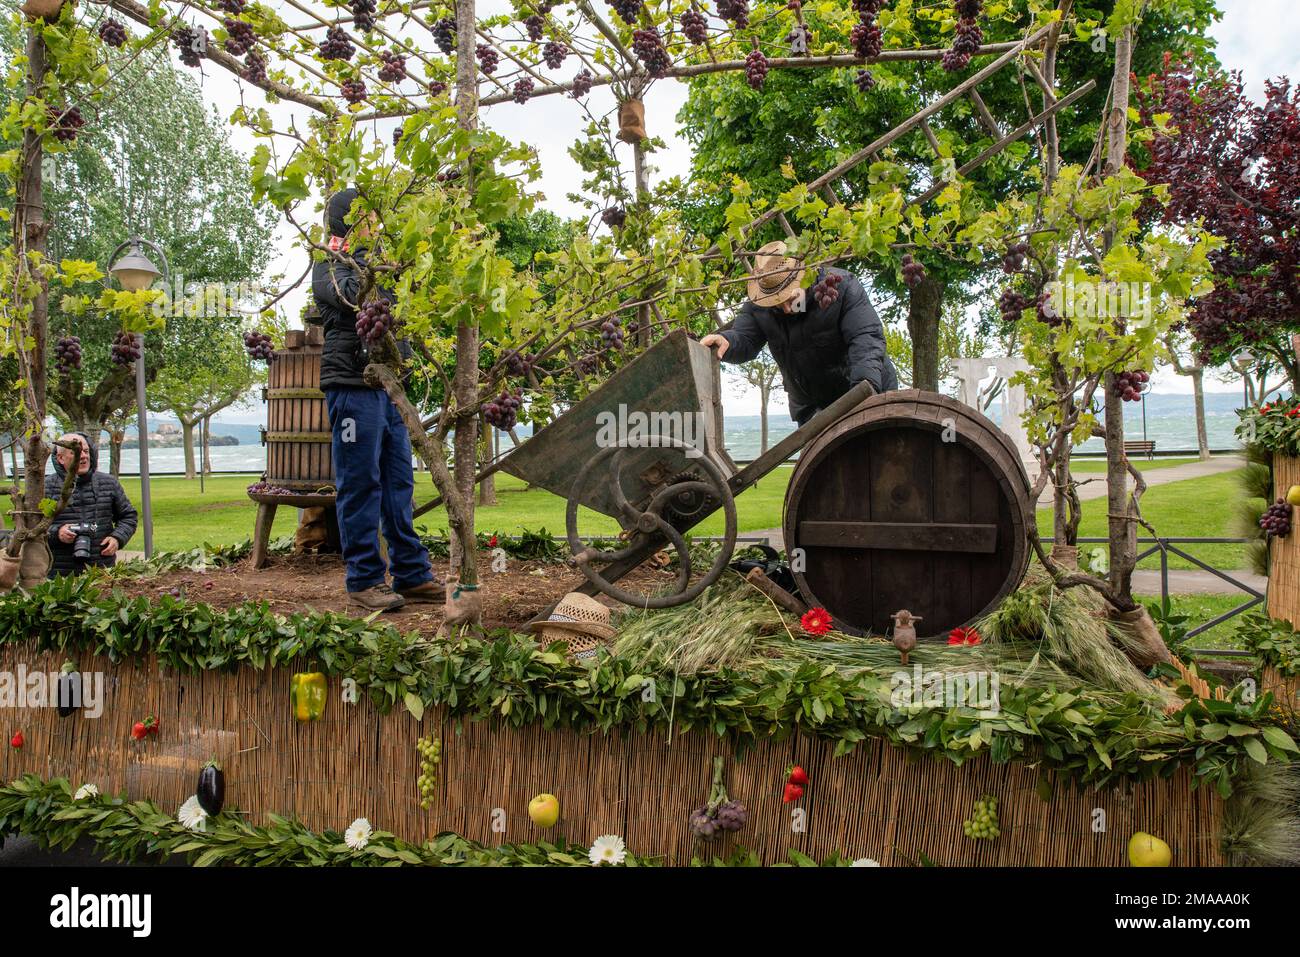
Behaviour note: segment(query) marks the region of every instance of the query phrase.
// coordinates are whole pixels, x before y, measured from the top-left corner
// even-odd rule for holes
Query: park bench
[[[1145,454],[1148,459],[1152,459],[1156,444],[1154,440],[1126,440],[1124,443],[1124,451],[1126,455],[1131,454]]]

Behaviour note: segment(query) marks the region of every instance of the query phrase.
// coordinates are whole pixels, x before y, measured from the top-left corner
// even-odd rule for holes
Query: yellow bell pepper
[[[291,687],[291,700],[295,718],[300,722],[319,720],[323,714],[326,700],[327,684],[326,676],[322,672],[293,673]]]

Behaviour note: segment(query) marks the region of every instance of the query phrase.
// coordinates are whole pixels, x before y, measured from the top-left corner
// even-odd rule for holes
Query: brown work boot
[[[431,580],[409,588],[398,589],[396,593],[410,603],[440,603],[445,601],[445,585],[435,577]]]
[[[404,607],[405,599],[393,591],[385,582],[367,589],[348,593],[349,602],[356,604],[369,611],[392,611]]]

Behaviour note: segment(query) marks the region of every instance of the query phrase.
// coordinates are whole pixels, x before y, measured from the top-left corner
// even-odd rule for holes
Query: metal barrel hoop
[[[720,577],[732,558],[738,533],[734,497],[718,466],[692,444],[671,436],[655,435],[643,441],[629,443],[625,441],[599,449],[570,487],[566,511],[566,531],[569,544],[578,566],[589,581],[603,593],[625,604],[643,608],[673,607],[693,600]],[[679,553],[680,567],[672,592],[664,595],[644,596],[620,588],[592,567],[592,562],[610,563],[626,558],[642,546],[635,540],[623,549],[609,551],[591,548],[578,536],[577,513],[586,484],[606,466],[607,459],[615,501],[628,526],[639,533],[662,535]],[[707,479],[690,478],[670,483],[655,491],[643,511],[626,500],[621,481],[622,454],[627,448],[666,447],[695,453]],[[681,532],[662,514],[674,497],[692,493],[717,497],[724,512],[725,530],[720,552],[708,569],[694,585],[689,584],[692,568],[688,546]]]

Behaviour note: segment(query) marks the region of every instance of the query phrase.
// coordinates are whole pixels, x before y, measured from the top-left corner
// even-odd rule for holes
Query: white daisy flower
[[[860,858],[854,860],[851,865],[854,867],[880,867],[881,865],[873,859],[867,858]]]
[[[620,837],[615,835],[602,835],[595,840],[589,852],[589,858],[593,866],[608,863],[615,866],[623,863],[626,857],[626,849],[624,840]]]
[[[92,783],[85,783],[74,793],[74,800],[79,801],[88,798],[97,796],[100,793],[98,787]]]
[[[344,840],[348,847],[354,850],[360,850],[366,847],[372,834],[372,827],[366,818],[356,818],[345,831]]]
[[[181,806],[177,815],[179,822],[189,829],[197,831],[205,831],[208,814],[199,803],[198,798],[194,795],[187,799]]]

